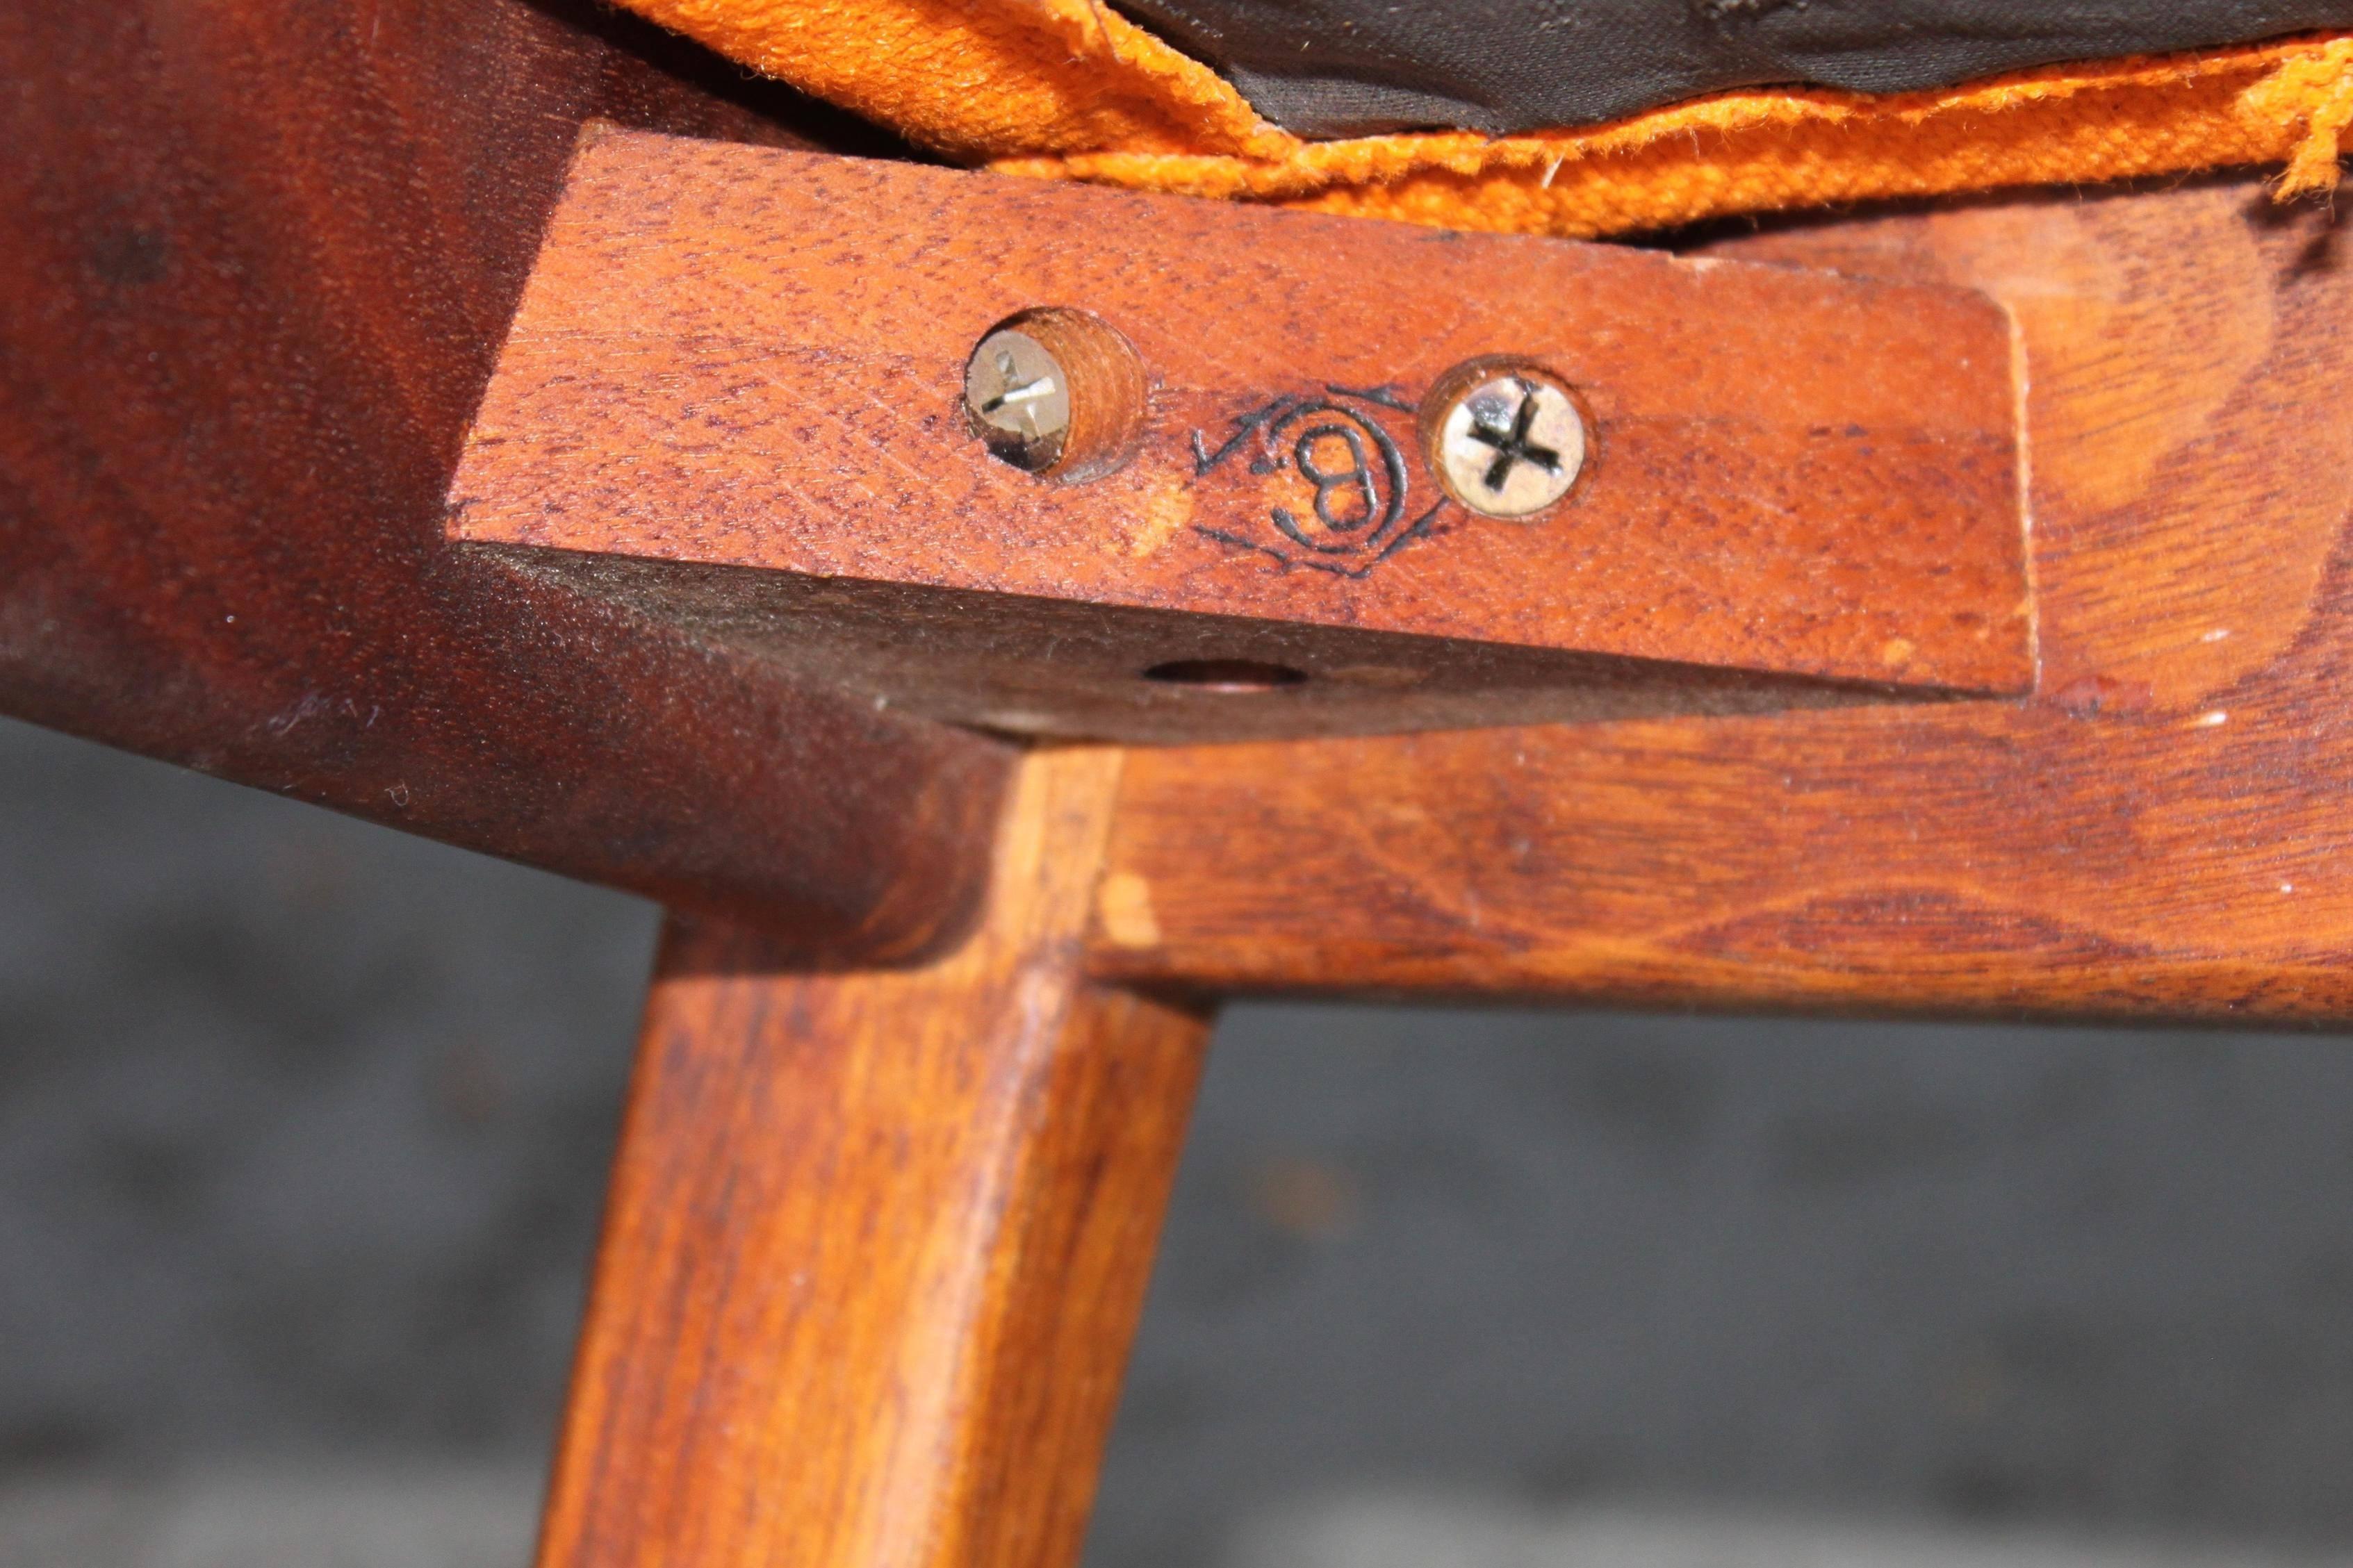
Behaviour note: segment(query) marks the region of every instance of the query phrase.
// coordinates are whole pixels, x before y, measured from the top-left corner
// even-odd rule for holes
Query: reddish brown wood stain
[[[464,845],[848,947],[902,952],[938,938],[973,903],[1005,757],[1002,748],[795,685],[759,662],[714,653],[669,626],[447,545],[441,514],[448,476],[581,123],[596,115],[708,134],[785,138],[777,123],[689,84],[697,65],[653,31],[569,0],[251,0],[215,6],[127,0],[101,5],[12,5],[0,26],[0,711]]]
[[[672,934],[650,1005],[539,1559],[543,1568],[1059,1568],[1074,1562],[1206,1041],[1204,1017],[1088,983],[1080,944],[1120,759],[1114,752],[1058,751],[1029,763],[1005,826],[987,910],[975,935],[951,957],[901,973],[814,973],[762,942],[719,931]]]
[[[1107,973],[1212,988],[1390,988],[1704,1005],[2320,1019],[2353,1009],[2353,734],[2339,696],[2353,677],[2353,405],[2342,396],[2343,347],[2353,335],[2353,270],[2323,218],[2278,218],[2250,183],[2159,193],[2042,198],[1768,235],[1729,247],[1738,255],[1974,283],[2011,302],[2024,339],[2043,687],[2031,701],[1556,728],[1136,755],[1126,777],[1104,894],[1099,957]]]
[[[2022,690],[2030,677],[2007,321],[1984,298],[1941,286],[1855,280],[1538,239],[1450,235],[1397,226],[624,134],[583,150],[452,488],[461,539],[1674,660],[1717,667],[1993,691]],[[1049,304],[1092,310],[1135,344],[1155,385],[1144,449],[1118,474],[1083,485],[1042,480],[990,459],[961,417],[962,366],[984,331],[1018,310]],[[1413,400],[1454,363],[1493,352],[1525,354],[1574,384],[1595,416],[1591,475],[1560,509],[1526,522],[1482,519],[1440,500],[1413,435]],[[1389,530],[1321,528],[1293,444],[1317,426],[1394,431],[1401,463]],[[1246,421],[1285,419],[1282,398],[1312,401],[1268,454]],[[1367,514],[1360,490],[1341,489],[1330,508],[1345,522]],[[1271,519],[1278,505],[1310,539],[1303,545]],[[1315,460],[1341,468],[1335,437]]]
[[[1004,593],[1056,598],[1078,638],[1108,602],[1222,636],[1204,609],[1325,643],[1384,682],[1378,637],[1406,633],[1996,689],[2025,681],[2001,321],[1955,283],[2006,300],[2024,346],[2043,679],[2031,700],[1530,728],[1402,739],[1031,756],[990,847],[1009,750],[839,698],[840,657],[797,685],[755,650],[762,605],[723,593],[723,608],[448,547],[439,502],[575,129],[596,113],[735,136],[775,129],[636,58],[595,13],[497,0],[30,8],[0,27],[9,80],[0,225],[0,708],[479,847],[772,923],[798,941],[681,927],[664,949],[550,1508],[543,1568],[1054,1568],[1073,1560],[1207,1028],[1161,995],[1248,989],[1397,990],[1729,1005],[2341,1020],[2353,1006],[2353,403],[2341,395],[2353,276],[2326,229],[2266,215],[2252,184],[2005,204],[1755,237],[1726,250],[1908,280],[1841,281],[617,137],[597,147],[515,340],[537,379],[502,378],[473,457],[506,466],[468,516],[482,536],[627,553],[869,578],[851,651],[887,666],[919,619],[892,583],[967,626],[1018,622]],[[1270,503],[1271,479],[1173,445],[1285,393],[1416,380],[1496,348],[1561,361],[1600,416],[1601,468],[1558,526],[1450,523],[1362,578],[1293,569],[1188,531]],[[1082,303],[1118,321],[1161,374],[1157,447],[1101,487],[1052,489],[950,453],[955,363],[989,321],[1039,303]],[[951,931],[994,865],[977,927],[919,967],[846,969],[816,946],[903,953]],[[535,317],[543,297],[601,311],[570,342]],[[892,234],[941,242],[878,268]]]
[[[1726,250],[1908,280],[1839,280],[617,137],[598,145],[540,275],[476,447],[470,533],[590,550],[918,584],[937,616],[989,626],[1020,619],[994,592],[1057,598],[1079,637],[1107,602],[1215,632],[1205,609],[1330,643],[1409,633],[2000,690],[2025,682],[2001,320],[1953,283],[2006,300],[2024,347],[2043,680],[2032,700],[1149,752],[1044,751],[1020,765],[977,928],[920,967],[842,969],[813,945],[902,952],[939,938],[977,898],[1008,750],[827,694],[754,657],[761,604],[721,594],[732,614],[447,545],[439,501],[575,129],[593,113],[738,136],[774,129],[649,67],[559,0],[393,0],[357,5],[30,7],[0,27],[11,159],[1,173],[0,320],[14,370],[0,406],[0,708],[473,846],[780,926],[798,942],[681,927],[664,949],[550,1508],[543,1568],[1054,1568],[1073,1560],[1201,1053],[1203,1018],[1134,991],[1393,990],[1725,1005],[2341,1020],[2353,1006],[2353,732],[2338,699],[2353,671],[2353,403],[2341,395],[2353,275],[2325,229],[2265,215],[2253,185],[2000,204],[1752,237]],[[1269,479],[1176,445],[1287,392],[1400,384],[1497,348],[1561,362],[1600,416],[1601,467],[1558,525],[1449,524],[1362,578],[1296,570],[1190,530],[1270,505]],[[1156,447],[1100,487],[1040,487],[953,443],[955,365],[990,321],[1042,303],[1081,303],[1117,321],[1162,376]],[[921,625],[906,599],[860,589],[878,667]],[[594,307],[567,341],[534,311]],[[876,265],[909,232],[939,245]]]

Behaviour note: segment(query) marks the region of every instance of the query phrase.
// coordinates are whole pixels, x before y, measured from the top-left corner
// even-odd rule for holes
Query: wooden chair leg
[[[1001,834],[987,912],[958,952],[920,969],[810,973],[740,932],[677,927],[667,935],[649,1011],[543,1537],[540,1568],[1065,1568],[1075,1561],[1207,1039],[1205,1016],[1090,983],[1081,968],[1084,921],[1105,838],[1119,753],[1093,749],[1041,752],[1025,765]]]

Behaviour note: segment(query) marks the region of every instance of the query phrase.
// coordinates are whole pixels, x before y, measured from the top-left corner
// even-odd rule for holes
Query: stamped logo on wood
[[[1196,532],[1219,543],[1257,552],[1289,565],[1358,579],[1430,532],[1447,498],[1425,479],[1428,493],[1418,493],[1412,476],[1420,466],[1415,432],[1417,406],[1391,384],[1356,389],[1329,384],[1315,393],[1285,393],[1232,419],[1227,431],[1216,437],[1197,429],[1190,436],[1196,493],[1229,501],[1219,510],[1225,525],[1194,524]]]

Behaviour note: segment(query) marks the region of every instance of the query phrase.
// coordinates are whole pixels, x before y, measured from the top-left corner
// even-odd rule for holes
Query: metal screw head
[[[966,364],[965,383],[965,407],[976,429],[996,457],[1035,473],[1050,466],[1060,454],[1071,425],[1072,408],[1069,374],[1056,356],[1034,337],[1018,329],[1003,328],[984,338]]]
[[[1583,416],[1566,388],[1546,375],[1527,368],[1473,366],[1471,374],[1446,377],[1435,390],[1441,401],[1432,410],[1429,429],[1433,459],[1447,490],[1461,503],[1482,515],[1501,518],[1524,518],[1555,504],[1570,491],[1586,459],[1587,437]]]

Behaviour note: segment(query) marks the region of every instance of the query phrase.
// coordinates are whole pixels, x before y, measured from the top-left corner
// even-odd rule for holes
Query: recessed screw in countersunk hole
[[[1033,336],[1016,328],[994,331],[980,342],[967,363],[965,395],[967,410],[991,451],[1002,459],[1033,473],[1048,469],[1060,454],[1070,429],[1072,409],[1069,373],[1055,355]]]
[[[1088,311],[1066,307],[1041,307],[1002,320],[983,335],[964,366],[964,410],[968,426],[994,458],[1045,479],[1064,483],[1083,482],[1113,472],[1131,458],[1139,447],[1150,396],[1149,378],[1134,348],[1115,328]]]
[[[1587,460],[1588,442],[1584,415],[1568,389],[1553,376],[1532,366],[1505,360],[1482,360],[1459,366],[1438,382],[1424,406],[1423,426],[1431,464],[1448,492],[1465,507],[1486,517],[1525,519],[1558,503],[1573,489]]]

